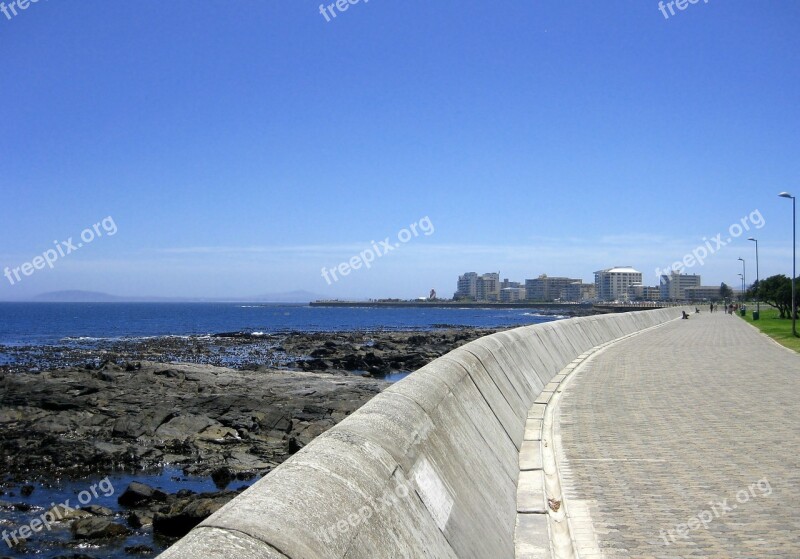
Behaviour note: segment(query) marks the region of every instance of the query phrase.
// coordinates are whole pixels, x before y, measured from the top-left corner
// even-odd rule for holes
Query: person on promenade
[[[710,313],[713,313],[714,309],[714,305],[712,301],[710,304]]]

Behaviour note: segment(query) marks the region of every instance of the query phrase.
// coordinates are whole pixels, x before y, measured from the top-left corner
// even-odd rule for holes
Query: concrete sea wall
[[[417,557],[452,558],[513,558],[519,457],[528,411],[544,386],[573,359],[596,346],[680,316],[680,309],[661,309],[622,314],[576,318],[514,329],[481,338],[442,356],[369,401],[366,405],[314,441],[216,513],[160,556],[164,559],[283,559]]]

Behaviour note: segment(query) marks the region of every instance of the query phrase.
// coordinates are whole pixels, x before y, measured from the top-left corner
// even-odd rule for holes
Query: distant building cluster
[[[456,298],[459,299],[467,299],[479,301],[491,301],[498,302],[500,287],[499,273],[487,273],[479,276],[476,272],[469,272],[459,277]]]
[[[677,272],[661,275],[659,286],[647,286],[643,284],[643,274],[630,266],[620,266],[594,272],[595,283],[588,284],[577,278],[550,276],[543,274],[534,279],[527,279],[523,282],[500,280],[500,272],[480,274],[471,271],[459,276],[454,300],[509,303],[520,302],[567,302],[612,301],[699,301],[716,300],[720,298],[720,286],[701,286],[701,276],[694,274],[681,274]]]
[[[594,284],[584,284],[581,279],[562,277],[551,277],[544,274],[535,279],[528,279],[523,282],[510,281],[506,279],[500,282],[500,273],[491,273],[480,275],[474,272],[467,272],[459,277],[454,299],[493,302],[520,302],[529,301],[546,302],[563,301],[578,302],[595,298]]]

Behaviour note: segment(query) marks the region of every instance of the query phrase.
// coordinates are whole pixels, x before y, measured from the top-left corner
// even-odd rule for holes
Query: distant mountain
[[[305,303],[325,298],[324,296],[301,290],[279,293],[264,294],[252,297],[208,298],[149,297],[133,297],[112,295],[107,293],[76,290],[66,290],[64,291],[48,292],[36,296],[30,301],[37,302],[66,302],[94,303],[131,302],[251,302],[274,303]]]
[[[67,290],[63,291],[49,292],[35,296],[31,301],[38,302],[84,302],[89,303],[112,302],[124,302],[153,301],[157,300],[156,298],[122,297],[100,292],[96,292],[76,290]]]

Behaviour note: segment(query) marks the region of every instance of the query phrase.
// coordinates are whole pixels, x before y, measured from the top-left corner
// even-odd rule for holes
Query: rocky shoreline
[[[69,368],[99,367],[108,362],[119,363],[146,361],[165,363],[202,364],[245,370],[276,369],[354,372],[379,376],[398,371],[412,371],[462,343],[496,331],[496,329],[451,327],[442,326],[430,331],[402,330],[319,332],[290,332],[266,334],[259,332],[233,332],[196,336],[173,336],[103,339],[77,338],[62,340],[59,345],[41,346],[0,346],[0,372],[35,373],[47,370]]]
[[[125,493],[142,493],[138,499],[120,497],[117,510],[82,510],[69,518],[71,540],[93,540],[101,547],[138,533],[161,538],[160,543],[126,546],[125,554],[152,555],[197,524],[238,493],[226,489],[233,485],[246,486],[265,474],[390,385],[386,376],[410,372],[466,342],[497,331],[493,329],[467,328],[427,331],[401,331],[261,334],[255,333],[226,333],[213,336],[114,341],[99,347],[38,348],[33,357],[0,367],[0,447],[5,478],[0,483],[0,516],[30,506],[7,498],[24,496],[23,488],[55,480],[151,471],[167,466],[181,469],[185,476],[211,476],[219,491],[209,493],[165,492],[153,487],[130,484]],[[36,536],[15,547],[22,556],[36,546]],[[42,369],[57,360],[63,368]],[[17,355],[24,354],[24,348],[14,348]]]

